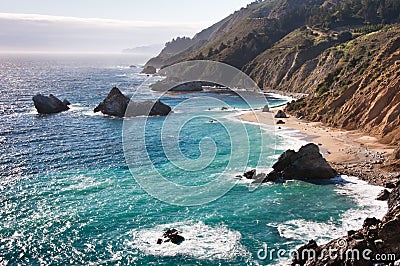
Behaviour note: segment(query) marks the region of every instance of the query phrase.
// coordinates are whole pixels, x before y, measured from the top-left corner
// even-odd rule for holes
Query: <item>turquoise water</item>
[[[233,94],[200,93],[162,95],[162,101],[176,108],[169,123],[162,127],[166,118],[149,118],[146,125],[146,150],[137,149],[142,134],[135,134],[135,125],[145,118],[129,119],[129,148],[134,151],[137,160],[127,164],[122,143],[123,120],[92,113],[92,109],[105,97],[112,86],[117,86],[124,92],[140,100],[153,99],[159,96],[148,89],[148,76],[138,74],[139,70],[126,67],[134,63],[132,58],[113,56],[94,57],[54,56],[3,56],[0,60],[0,170],[0,264],[59,265],[116,265],[249,265],[282,263],[276,258],[261,261],[256,254],[264,245],[292,249],[311,238],[325,241],[341,235],[347,229],[362,223],[362,216],[383,211],[383,207],[376,202],[363,204],[362,197],[367,198],[370,192],[375,193],[377,189],[355,180],[344,182],[341,178],[325,186],[296,181],[285,184],[264,184],[253,191],[247,182],[236,179],[235,175],[253,167],[269,168],[278,155],[287,148],[297,148],[301,143],[289,132],[283,131],[276,134],[273,129],[240,123],[237,114],[250,106]],[[134,175],[152,177],[151,166],[167,179],[180,185],[197,186],[213,182],[219,176],[234,187],[225,194],[206,204],[191,206],[171,205],[148,194],[137,183]],[[38,92],[67,98],[73,103],[71,111],[49,116],[36,115],[31,98]],[[174,153],[168,158],[165,153],[177,146],[185,157],[193,161],[192,167],[205,163],[199,141],[209,137],[207,149],[215,144],[215,157],[206,168],[196,171],[186,171],[178,166],[183,159]],[[231,138],[242,143],[250,142],[250,154],[244,160],[245,167],[229,166],[233,142]],[[164,230],[173,227],[178,228],[186,239],[181,245],[157,245],[156,241]],[[251,95],[251,106],[262,107],[266,101],[256,95]],[[270,105],[284,104],[285,99],[269,98]],[[247,145],[237,148],[237,155],[246,154]],[[171,134],[178,124],[182,127],[179,135]],[[221,111],[221,101],[231,109]],[[168,193],[168,188],[160,187],[158,191]],[[219,121],[210,124],[210,117]],[[192,99],[189,105],[180,104]],[[177,198],[181,195],[170,195]]]

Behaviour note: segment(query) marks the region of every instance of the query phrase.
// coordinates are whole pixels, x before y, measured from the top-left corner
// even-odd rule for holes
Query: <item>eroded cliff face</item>
[[[293,103],[287,107],[287,111],[295,115],[302,116],[309,120],[325,122],[330,125],[352,130],[358,129],[375,136],[381,137],[384,143],[399,144],[400,138],[400,26],[392,26],[383,30],[365,35],[343,44],[331,48],[325,51],[317,58],[303,64],[287,81],[282,81],[283,85],[279,86],[283,90],[287,87],[294,86],[294,90],[311,93],[308,97]]]

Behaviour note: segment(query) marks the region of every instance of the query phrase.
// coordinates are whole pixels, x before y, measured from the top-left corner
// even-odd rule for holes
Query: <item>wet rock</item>
[[[256,181],[251,182],[254,184],[266,182],[265,181],[267,175],[265,173],[262,173],[255,175],[253,179]]]
[[[387,188],[392,189],[396,187],[396,184],[392,182],[386,182],[385,184],[385,188]]]
[[[335,177],[337,173],[322,156],[319,151],[318,146],[312,143],[310,143],[301,147],[297,153],[293,150],[288,150],[283,153],[278,160],[273,166],[274,171],[280,175],[278,176],[287,179],[327,179]],[[274,178],[276,175],[274,172]]]
[[[183,236],[179,235],[180,232],[177,229],[173,228],[172,229],[168,229],[167,231],[163,233],[163,236],[164,240],[160,239],[157,240],[157,244],[160,244],[164,242],[171,242],[178,245],[182,243],[185,239]]]
[[[278,124],[285,124],[285,122],[281,120],[279,120],[275,123]]]
[[[376,200],[379,200],[384,201],[388,200],[390,193],[387,189],[384,189],[384,191],[383,189],[377,197]]]
[[[253,170],[248,171],[243,174],[244,177],[248,179],[253,179],[253,178],[256,174],[256,169],[251,169]]]
[[[149,101],[139,102],[131,102],[129,98],[122,93],[118,88],[114,87],[110,92],[106,98],[94,109],[94,112],[101,112],[108,115],[119,117],[152,116],[166,116],[171,112],[171,108],[167,105],[158,100],[159,101],[153,102]]]
[[[58,113],[64,111],[69,110],[68,104],[69,106],[70,104],[71,103],[67,100],[62,101],[53,95],[51,93],[49,96],[45,96],[41,94],[38,94],[32,98],[34,103],[35,108],[37,109],[38,113],[43,114],[49,114]]]

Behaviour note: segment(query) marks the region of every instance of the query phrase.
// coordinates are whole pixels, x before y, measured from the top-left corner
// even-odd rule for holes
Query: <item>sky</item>
[[[178,36],[192,36],[201,30],[208,27],[248,4],[251,0],[146,0],[139,1],[135,0],[0,0],[0,52],[57,52],[118,53],[124,49],[145,46],[150,46],[147,50],[151,53],[162,48],[164,43]]]

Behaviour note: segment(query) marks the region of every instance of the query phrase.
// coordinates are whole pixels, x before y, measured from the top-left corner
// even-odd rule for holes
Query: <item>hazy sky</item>
[[[147,0],[138,1],[134,0],[0,0],[0,51],[21,52],[37,51],[64,52],[118,52],[123,49],[154,44],[161,44],[177,36],[192,36],[197,32],[209,26],[251,2],[251,0],[155,0],[151,1]]]

